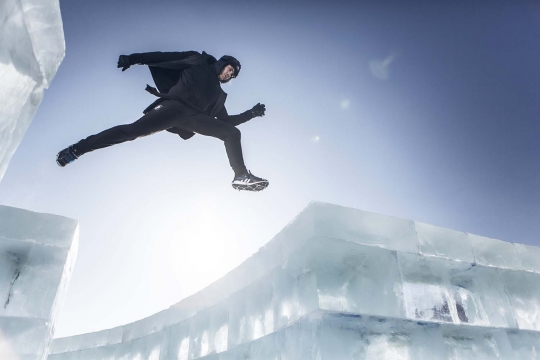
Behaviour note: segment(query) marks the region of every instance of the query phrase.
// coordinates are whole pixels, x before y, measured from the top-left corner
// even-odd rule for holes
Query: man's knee
[[[223,140],[225,141],[230,140],[240,140],[241,138],[241,133],[239,129],[233,126],[230,126],[232,127],[228,129],[224,132],[223,136]]]

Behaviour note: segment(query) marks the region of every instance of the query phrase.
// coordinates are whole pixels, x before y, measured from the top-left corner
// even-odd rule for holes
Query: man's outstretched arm
[[[119,58],[117,67],[122,69],[123,72],[132,65],[138,65],[136,64],[147,65],[154,64],[164,62],[182,60],[194,55],[201,55],[195,51],[187,51],[185,52],[156,52],[140,53],[136,53],[129,55],[120,55]]]
[[[265,105],[259,103],[253,107],[253,108],[242,113],[237,115],[228,115],[226,108],[224,106],[221,111],[217,116],[218,119],[226,122],[232,125],[237,126],[254,118],[254,117],[263,116],[265,115]]]

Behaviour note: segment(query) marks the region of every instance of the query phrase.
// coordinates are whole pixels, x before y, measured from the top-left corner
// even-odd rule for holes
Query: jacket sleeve
[[[218,114],[216,117],[220,120],[224,121],[232,125],[237,126],[248,121],[252,119],[253,117],[250,110],[248,110],[240,114],[236,115],[228,115],[226,108],[223,106],[222,110]]]
[[[185,52],[156,52],[140,53],[136,53],[129,55],[129,60],[132,65],[139,64],[146,65],[163,62],[172,61],[182,60],[190,56],[200,54],[195,51],[187,51]]]

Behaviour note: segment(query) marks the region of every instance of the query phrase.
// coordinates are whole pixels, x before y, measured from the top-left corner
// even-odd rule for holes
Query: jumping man
[[[237,126],[256,117],[265,115],[265,105],[259,103],[252,108],[238,115],[228,115],[225,105],[227,95],[220,86],[237,77],[241,69],[240,61],[231,56],[223,56],[219,60],[204,52],[190,51],[186,52],[155,52],[120,55],[117,66],[124,71],[133,65],[148,65],[157,89],[147,85],[146,90],[159,98],[144,110],[144,115],[132,124],[120,125],[83,139],[58,153],[56,160],[59,166],[64,167],[86,153],[165,130],[174,133],[187,140],[196,133],[221,139],[224,143],[229,162],[235,174],[232,184],[233,189],[256,191],[264,190],[270,183],[266,180],[255,176],[248,171],[244,163],[241,145],[241,134]]]

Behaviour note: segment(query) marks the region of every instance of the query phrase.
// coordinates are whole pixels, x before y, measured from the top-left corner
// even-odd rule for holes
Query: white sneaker
[[[248,170],[248,173],[236,176],[234,178],[232,182],[232,187],[237,190],[258,191],[264,190],[269,184],[268,180],[257,177]]]

